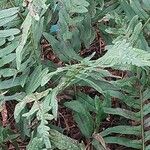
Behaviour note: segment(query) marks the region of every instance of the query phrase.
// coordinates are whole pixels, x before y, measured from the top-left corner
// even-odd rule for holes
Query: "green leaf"
[[[41,38],[43,30],[43,26],[44,18],[41,18],[38,22],[35,20],[32,21],[32,31],[31,29],[32,32],[34,43],[33,42],[35,49],[37,49],[39,48],[39,42]],[[38,53],[37,55],[39,55]]]
[[[7,18],[0,19],[0,26],[2,26],[10,22],[16,18],[17,16],[18,15],[15,15],[11,16]]]
[[[30,14],[29,12],[21,27],[22,31],[22,35],[20,44],[19,45],[16,50],[16,57],[17,69],[19,70],[21,65],[22,57],[22,51],[26,43],[28,37],[29,31],[31,26],[32,18]]]
[[[141,126],[134,126],[136,127],[132,126],[134,127],[130,126],[116,126],[114,127],[108,128],[100,133],[103,137],[108,136],[110,134],[115,133],[126,134],[131,135],[135,135],[139,136],[140,134],[140,132]]]
[[[0,90],[5,90],[13,87],[13,88],[20,85],[22,80],[22,78],[20,77],[16,77],[15,79],[11,79],[13,78],[5,80],[0,82]]]
[[[57,95],[59,91],[59,89],[57,89],[57,87],[53,90],[52,91],[51,96],[51,100],[52,112],[55,119],[57,118],[58,110],[58,106]]]
[[[142,30],[142,23],[140,21],[135,27],[133,33],[132,31],[132,36],[130,37],[131,41],[131,43],[135,43],[139,37],[140,34]]]
[[[13,100],[19,101],[23,99],[26,95],[26,94],[22,92],[23,93],[16,93],[13,95],[7,96],[1,95],[0,97],[0,101],[12,101],[10,100],[14,101]]]
[[[0,49],[0,58],[1,58],[7,55],[8,54],[9,54],[14,51],[17,47],[19,43],[18,41],[14,41],[14,42],[10,44],[4,48]]]
[[[76,7],[71,7],[73,8],[69,11],[72,13],[84,13],[88,12],[88,9],[83,6],[74,6]]]
[[[42,79],[48,72],[49,71],[48,68],[46,68],[42,70],[42,66],[37,66],[33,72],[30,76],[30,79],[27,85],[26,84],[26,89],[27,93],[32,93],[41,85],[41,81]]]
[[[0,38],[3,38],[4,36],[4,38],[16,35],[20,33],[20,30],[15,28],[14,29],[0,30]]]
[[[24,101],[19,103],[18,103],[15,108],[14,115],[15,121],[18,123],[20,121],[20,117],[22,116],[20,116],[21,110],[22,112],[25,107],[27,102],[28,101]]]
[[[0,67],[1,67],[13,61],[14,59],[15,61],[16,56],[15,58],[15,53],[12,53],[8,55],[3,57],[4,58],[0,59]]]
[[[40,93],[36,93],[25,96],[21,101],[22,102],[20,102],[16,105],[14,113],[14,117],[17,123],[18,122],[20,121],[20,116],[21,118],[20,114],[25,107],[27,103],[30,103],[34,101],[37,101],[46,96],[49,92],[49,90],[45,91],[44,91]]]
[[[78,113],[74,113],[74,118],[81,132],[86,138],[90,138],[92,135],[94,131],[94,126],[93,121],[91,116],[87,114],[87,115],[80,114]]]
[[[81,102],[86,108],[87,109],[90,111],[96,112],[95,106],[93,101],[94,101],[91,97],[85,94],[81,93],[80,92],[77,96],[77,100]]]
[[[6,39],[5,38],[0,38],[0,45],[1,47],[4,43],[5,45]]]
[[[86,82],[99,92],[101,93],[105,93],[104,92],[101,88],[101,87],[97,85],[97,84],[90,80],[82,77],[81,76],[77,76],[77,78]]]
[[[147,11],[150,11],[150,1],[148,0],[142,0],[142,4],[143,8]]]
[[[149,18],[149,14],[148,16],[147,12],[144,11],[141,6],[140,2],[137,0],[133,0],[129,2],[131,3],[130,4],[133,9],[138,16],[144,20],[148,19]]]
[[[33,106],[32,104],[32,107],[29,112],[25,113],[21,116],[26,117],[29,119],[29,117],[30,117],[35,113],[38,111],[39,107],[38,103],[37,102],[34,102]]]
[[[123,10],[125,11],[126,15],[129,19],[129,20],[133,18],[135,16],[135,12],[134,11],[128,2],[124,0],[120,0],[120,4]]]
[[[41,150],[40,145],[42,145],[42,138],[34,137],[36,138],[31,139],[31,140],[27,147],[27,150]]]
[[[140,121],[140,117],[137,117],[139,116],[135,113],[131,111],[125,109],[117,108],[104,108],[104,112],[108,114],[110,114],[122,116],[128,119],[139,121]]]
[[[74,112],[75,110],[74,114],[74,118],[78,125],[78,126],[80,129],[83,135],[88,138],[91,137],[92,133],[94,132],[93,129],[94,131],[94,126],[92,118],[90,114],[86,109],[83,104],[78,101],[74,101],[76,100],[70,102],[66,102],[65,105],[65,106],[73,110]]]
[[[141,140],[137,141],[139,140],[131,140],[126,138],[120,137],[105,137],[104,139],[106,143],[110,144],[110,143],[122,145],[128,147],[137,149],[141,149],[142,143],[141,145]]]
[[[89,2],[86,1],[88,0],[71,0],[73,4],[77,5],[81,5],[87,7],[89,6]]]
[[[64,150],[84,150],[84,148],[85,148],[83,144],[77,143],[79,142],[66,136],[62,134],[55,130],[51,129],[50,130],[50,139],[52,143],[52,145],[53,145],[59,149]]]
[[[108,52],[102,57],[97,60],[97,62],[98,64],[103,66],[106,67],[120,66],[120,69],[127,65],[134,65],[138,67],[150,66],[150,64],[149,57],[150,53],[140,49],[134,48],[125,40],[116,42],[115,43],[113,46],[108,47]],[[128,68],[125,69],[129,70]]]
[[[61,43],[57,40],[51,35],[47,33],[43,33],[44,36],[49,42],[52,46],[55,51],[55,52],[61,60],[67,61],[68,59],[67,55],[66,57],[65,54],[63,51],[65,50],[61,49],[60,44]]]
[[[15,76],[17,74],[17,70],[16,69],[6,68],[4,69],[0,69],[0,76],[6,77]]]
[[[18,7],[12,7],[14,8],[5,9],[0,11],[0,19],[12,16],[17,13],[18,13],[19,9]]]
[[[41,81],[41,86],[43,86],[47,83],[49,83],[47,82],[51,80],[50,79],[55,75],[59,75],[57,74],[62,73],[67,70],[69,69],[65,68],[57,68],[57,70],[49,73],[44,76],[43,77]]]

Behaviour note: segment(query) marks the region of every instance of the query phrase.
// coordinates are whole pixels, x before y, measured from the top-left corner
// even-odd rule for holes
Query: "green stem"
[[[149,23],[150,19],[149,17],[148,19],[143,26],[142,29],[143,30],[148,23]]]
[[[141,129],[142,143],[142,150],[145,150],[145,142],[144,129],[144,120],[143,113],[144,115],[143,110],[143,99],[142,88],[140,88],[140,95],[141,109]]]

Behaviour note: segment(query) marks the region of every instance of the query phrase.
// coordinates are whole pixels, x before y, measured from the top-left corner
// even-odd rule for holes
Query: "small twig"
[[[142,29],[143,30],[148,23],[149,23],[150,19],[149,17],[148,19],[143,26]]]

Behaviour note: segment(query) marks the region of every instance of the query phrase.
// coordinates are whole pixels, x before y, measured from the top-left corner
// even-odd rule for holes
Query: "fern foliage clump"
[[[56,1],[44,0],[1,0],[0,5],[0,106],[9,101],[17,102],[14,110],[15,126],[19,129],[19,134],[15,134],[8,129],[1,126],[1,135],[0,144],[4,149],[8,149],[6,145],[7,139],[11,141],[16,147],[16,139],[20,137],[24,140],[30,141],[26,147],[29,150],[44,150],[48,149],[73,150],[93,149],[100,150],[106,150],[113,146],[120,145],[129,149],[150,150],[149,140],[150,141],[149,131],[150,121],[149,115],[150,113],[149,105],[150,93],[150,81],[149,77],[150,57],[149,37],[150,29],[150,2],[147,0],[99,0],[60,0]],[[84,142],[73,139],[64,134],[61,128],[54,126],[53,122],[59,118],[59,106],[62,105],[73,112],[73,117],[84,138]],[[99,33],[106,43],[106,49],[98,59],[93,59],[96,53],[84,58],[80,55],[81,49],[89,49]],[[63,63],[59,65],[50,60],[44,59],[44,51],[41,44],[44,39],[50,46],[55,56]],[[59,95],[68,89],[72,89],[73,93],[70,100],[65,100],[59,103]],[[109,120],[108,117],[115,117],[120,119],[121,121],[109,127],[102,127],[105,120]],[[79,89],[85,86],[91,88],[96,94],[86,94]],[[122,76],[114,74],[112,70],[120,70],[120,72],[126,72],[126,76]],[[52,87],[49,85],[50,81],[54,83]],[[7,131],[10,137],[5,136]],[[114,101],[119,104],[114,106]]]

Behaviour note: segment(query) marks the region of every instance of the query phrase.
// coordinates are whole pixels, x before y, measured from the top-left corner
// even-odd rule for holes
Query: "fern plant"
[[[0,147],[1,145],[0,149],[3,150],[7,150],[8,148],[7,144],[5,143],[10,142],[11,142],[15,148],[15,149],[19,149],[17,142],[17,139],[19,136],[20,135],[15,133],[8,127],[3,128],[1,125],[0,130],[0,136],[1,134],[0,143]]]
[[[148,142],[149,140],[149,116],[149,105],[148,101],[149,97],[149,72],[150,60],[148,36],[147,31],[149,32],[149,2],[145,0],[134,0],[130,1],[126,0],[113,1],[81,0],[71,0],[57,1],[41,0],[23,1],[23,5],[21,0],[6,1],[4,0],[0,2],[0,91],[0,102],[12,100],[17,100],[18,103],[15,108],[14,115],[17,126],[21,132],[22,137],[27,137],[31,140],[26,148],[30,150],[53,149],[71,149],[76,150],[85,149],[85,146],[72,139],[67,137],[55,130],[49,125],[53,119],[57,120],[58,114],[58,102],[57,95],[67,88],[74,86],[90,86],[102,95],[102,102],[98,97],[92,98],[83,94],[79,93],[74,101],[66,102],[65,105],[74,111],[74,117],[81,131],[86,138],[91,140],[94,149],[108,149],[107,144],[112,143],[119,144],[127,147],[146,150],[150,149]],[[93,26],[99,27],[103,37],[110,44],[106,49],[107,51],[105,55],[96,60],[91,60],[95,53],[90,56],[83,59],[78,53],[82,47],[88,48],[96,36],[96,31]],[[40,43],[41,39],[46,39],[51,45],[55,54],[64,62],[64,66],[60,67],[41,59],[41,50]],[[100,132],[99,127],[108,114],[117,115],[132,121],[132,122],[127,121],[127,124],[118,125]],[[122,80],[119,76],[112,75],[108,68],[126,70],[132,76]],[[111,105],[111,98],[115,98],[119,99],[121,103],[125,105],[127,109],[119,108],[113,108]],[[48,87],[48,82],[60,77],[54,88]],[[35,123],[34,130],[28,127]],[[121,137],[117,134],[122,134],[127,135]],[[129,135],[135,136],[132,139]],[[91,116],[93,112],[96,116]],[[127,131],[123,132],[126,127]],[[80,98],[82,96],[87,98]],[[110,80],[115,79],[116,81]]]
[[[130,105],[129,102],[127,105],[129,106],[125,109],[119,108],[105,108],[104,111],[109,114],[118,115],[123,117],[129,120],[127,125],[124,125],[120,124],[120,125],[109,128],[108,128],[100,133],[103,136],[106,143],[114,143],[126,146],[127,147],[138,149],[149,149],[149,145],[145,144],[149,141],[149,132],[146,127],[150,126],[147,123],[149,111],[148,106],[149,108],[149,103],[146,103],[147,99],[149,99],[148,89],[144,89],[146,88],[141,84],[142,85],[137,85],[137,88],[135,88],[135,86],[130,84],[121,85],[121,88],[123,88],[123,91],[128,93],[128,95],[127,95],[123,93],[113,93],[112,95],[115,94],[117,98],[119,98],[121,101],[121,97],[120,96],[122,95],[122,97],[126,97],[126,99],[131,101]],[[134,92],[129,94],[128,91],[129,88],[134,88],[131,86],[134,86],[135,91]],[[111,136],[112,132],[116,134],[116,136]],[[123,135],[118,137],[117,134],[119,134]],[[121,82],[121,84],[125,82],[127,81],[125,79],[124,82]],[[124,136],[124,135],[130,135],[125,137]],[[132,140],[130,139],[132,136]],[[118,86],[120,84],[119,82]],[[130,124],[131,122],[132,126]],[[134,139],[133,137],[134,135]]]

